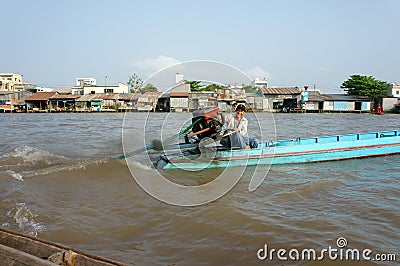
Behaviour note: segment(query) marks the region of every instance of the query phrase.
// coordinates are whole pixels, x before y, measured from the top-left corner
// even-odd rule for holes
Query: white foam
[[[28,146],[23,146],[16,148],[11,152],[5,154],[0,157],[1,159],[5,159],[10,157],[14,158],[18,158],[22,159],[23,163],[28,163],[33,164],[44,163],[48,165],[50,165],[61,162],[67,160],[67,158],[63,156],[55,155],[50,152],[41,150],[39,149]]]
[[[23,175],[20,174],[12,170],[6,170],[5,172],[9,174],[15,179],[21,181],[23,181]]]
[[[154,167],[149,166],[136,161],[135,161],[128,159],[127,162],[129,165],[135,168],[138,168],[149,171],[153,170],[154,172]]]
[[[97,159],[85,161],[72,161],[69,163],[48,167],[41,169],[35,169],[35,170],[25,174],[24,177],[31,177],[44,175],[48,175],[61,172],[68,171],[85,170],[89,167],[95,165],[95,166],[99,165],[104,164],[109,160],[105,158],[99,158],[101,159]]]
[[[27,207],[25,203],[17,203],[15,207],[10,210],[7,214],[9,217],[13,218],[15,222],[18,226],[23,232],[31,235],[37,237],[38,233],[42,232],[46,230],[46,226],[43,223],[35,221],[36,216],[38,215],[33,214],[31,210]]]

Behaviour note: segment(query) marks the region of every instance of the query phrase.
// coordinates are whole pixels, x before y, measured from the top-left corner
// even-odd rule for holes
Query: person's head
[[[236,113],[239,115],[243,116],[245,114],[246,110],[246,108],[244,104],[238,104],[235,109]]]

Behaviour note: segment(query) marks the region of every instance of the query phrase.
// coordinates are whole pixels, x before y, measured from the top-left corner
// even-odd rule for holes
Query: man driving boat
[[[219,142],[224,146],[230,148],[237,148],[241,149],[252,148],[258,148],[258,141],[255,139],[249,138],[247,132],[248,120],[244,116],[246,112],[246,108],[244,104],[238,104],[235,109],[235,115],[231,115],[227,114],[222,116],[222,120],[225,127],[229,131],[224,138]]]

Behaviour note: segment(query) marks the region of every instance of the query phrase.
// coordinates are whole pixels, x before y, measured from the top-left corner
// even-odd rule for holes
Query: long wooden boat
[[[259,143],[258,148],[252,149],[244,149],[238,150],[219,147],[214,152],[212,160],[198,160],[195,152],[182,152],[178,154],[168,155],[162,156],[163,166],[164,169],[172,169],[176,168],[185,169],[199,169],[223,167],[248,166],[256,165],[306,163],[359,158],[400,154],[400,131],[398,130],[358,134],[351,134],[310,138],[300,138]]]
[[[76,266],[96,266],[127,265],[104,258],[96,256],[61,245],[23,234],[2,228],[0,228],[0,265],[30,265],[45,266],[53,265]]]

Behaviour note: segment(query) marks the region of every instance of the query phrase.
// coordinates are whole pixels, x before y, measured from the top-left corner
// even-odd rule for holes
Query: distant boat
[[[0,264],[4,263],[6,265],[29,265],[44,266],[55,265],[78,266],[89,265],[98,266],[127,265],[121,263],[75,250],[65,246],[40,239],[27,235],[19,233],[2,228],[0,228]]]
[[[199,148],[192,148],[191,144],[179,144],[175,147],[180,149],[180,152],[171,155],[165,154],[161,157],[157,165],[165,169],[172,169],[176,168],[187,169],[198,169],[226,167],[264,165],[269,164],[273,165],[282,164],[307,163],[350,159],[400,154],[400,131],[398,130],[358,134],[351,134],[310,138],[297,138],[293,139],[264,142],[259,143],[258,148],[252,149],[230,149],[220,146],[214,148],[211,160],[196,160],[200,152]],[[202,152],[207,154],[207,147]]]

